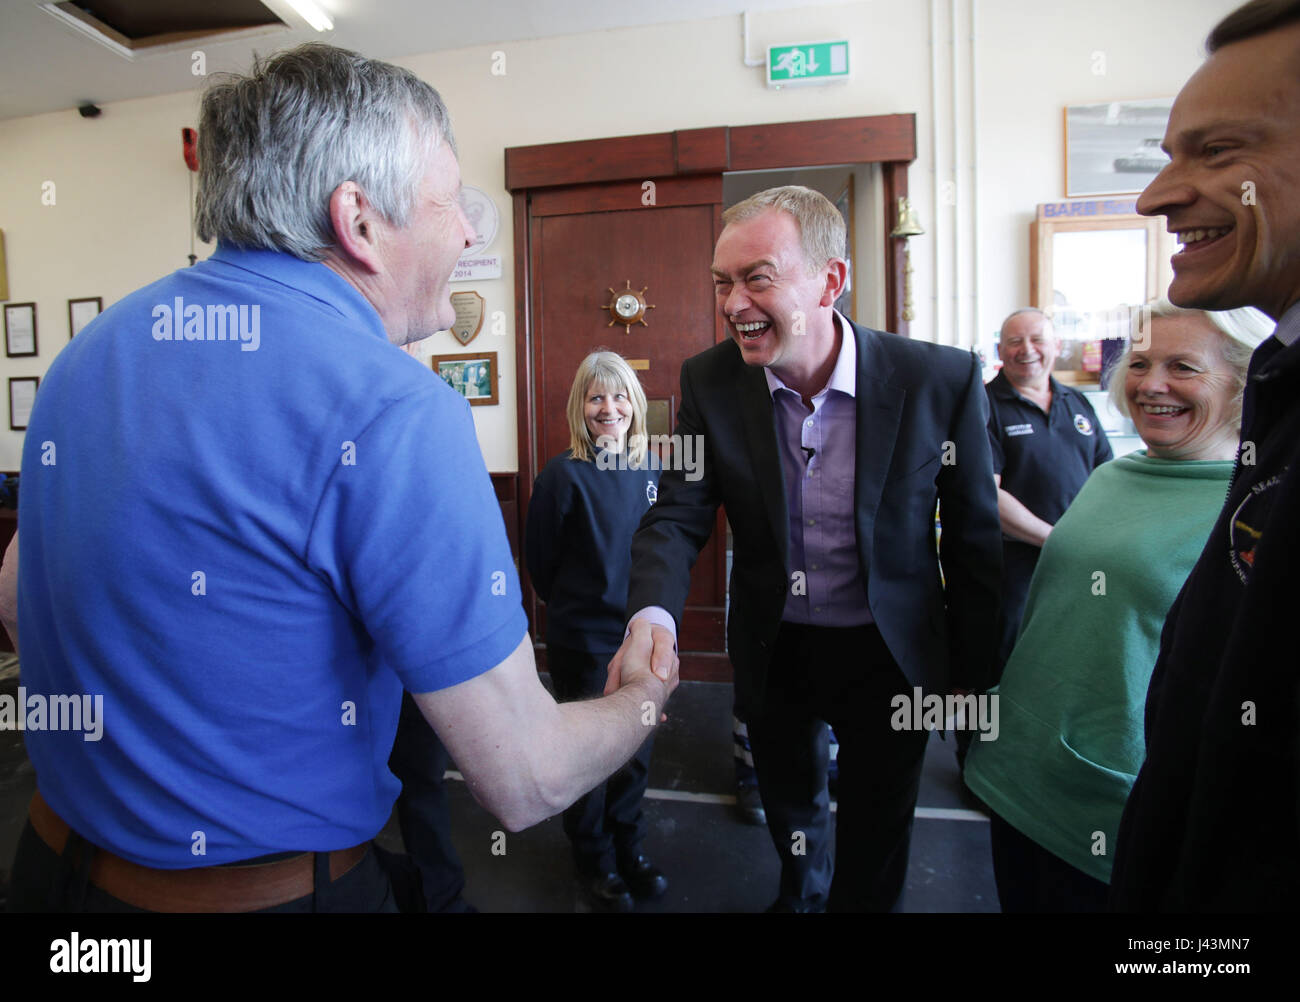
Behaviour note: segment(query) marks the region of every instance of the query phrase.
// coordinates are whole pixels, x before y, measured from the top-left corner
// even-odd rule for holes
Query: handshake
[[[646,620],[632,620],[623,643],[609,663],[607,683],[604,692],[607,696],[630,686],[657,688],[656,681],[662,686],[662,697],[653,701],[661,708],[678,685],[680,664],[672,632],[662,626],[652,625]],[[660,721],[667,718],[661,714]]]

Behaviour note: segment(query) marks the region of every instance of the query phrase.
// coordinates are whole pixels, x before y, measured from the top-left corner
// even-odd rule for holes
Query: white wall
[[[491,252],[504,256],[503,278],[456,286],[476,289],[510,320],[505,337],[494,337],[486,325],[471,349],[497,349],[501,364],[500,407],[474,407],[475,422],[490,470],[517,470],[511,205],[504,187],[503,149],[513,146],[702,127],[904,112],[917,113],[918,159],[909,172],[913,201],[928,234],[912,241],[916,337],[968,346],[995,329],[1002,316],[1028,300],[1027,226],[1036,204],[1063,196],[1063,105],[1175,93],[1199,62],[1202,37],[1236,0],[1100,0],[1074,5],[1018,0],[866,0],[860,3],[755,14],[751,19],[751,53],[768,44],[846,37],[853,43],[854,80],[832,87],[768,91],[761,70],[742,65],[739,17],[595,33],[430,54],[401,61],[440,89],[453,113],[465,179],[496,198],[503,225]],[[67,339],[67,299],[100,295],[108,305],[133,289],[188,262],[188,176],[180,154],[180,128],[196,124],[197,92],[192,92],[105,105],[102,118],[84,121],[73,110],[0,123],[0,226],[5,232],[11,301],[37,301],[40,357],[0,361],[0,389],[11,376],[41,375]],[[22,437],[0,419],[0,469],[18,468]],[[862,321],[881,325],[882,298],[858,286]],[[439,334],[422,345],[423,355],[460,350],[450,334]],[[41,185],[48,179],[56,183],[56,205],[41,205]],[[870,191],[858,186],[860,229]],[[491,73],[497,51],[505,53],[505,75]],[[1094,74],[1096,52],[1105,53],[1105,75]],[[955,181],[951,200],[939,185]]]
[[[8,377],[44,375],[55,355],[69,342],[67,299],[101,296],[105,308],[145,283],[189,263],[189,182],[181,151],[181,127],[194,124],[197,108],[196,92],[106,105],[101,119],[84,121],[75,110],[0,122],[0,226],[4,231],[10,302],[36,302],[39,357],[0,360],[0,470],[18,470],[24,433],[8,430]],[[202,259],[213,249],[200,243],[195,248]]]
[[[976,241],[980,273],[978,337],[995,335],[1003,318],[1014,308],[1029,304],[1029,227],[1037,204],[1064,198],[1064,106],[1120,99],[1173,96],[1204,59],[1203,40],[1217,21],[1241,4],[1236,0],[1095,0],[1075,5],[1024,0],[977,0],[975,28],[979,104],[973,124],[978,130],[978,233]],[[962,287],[963,304],[969,311],[971,288]],[[919,183],[915,165],[910,178],[914,187]]]

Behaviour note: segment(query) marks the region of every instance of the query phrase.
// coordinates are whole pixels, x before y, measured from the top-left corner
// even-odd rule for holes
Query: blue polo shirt
[[[333,850],[371,839],[386,822],[400,786],[387,768],[403,687],[419,693],[456,685],[500,663],[525,636],[526,624],[511,553],[465,399],[388,340],[378,315],[360,293],[326,266],[271,252],[220,248],[210,259],[135,292],[106,311],[61,352],[41,385],[25,440],[19,608],[26,693],[102,696],[102,733],[27,729],[26,742],[43,796],[68,823],[90,841],[143,865],[165,868],[211,865],[286,850]]]

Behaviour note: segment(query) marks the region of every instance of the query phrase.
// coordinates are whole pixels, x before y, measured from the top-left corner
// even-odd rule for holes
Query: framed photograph
[[[90,297],[89,298],[73,299],[68,300],[70,339],[78,333],[102,311],[102,297]]]
[[[37,344],[36,303],[22,303],[6,304],[4,311],[5,322],[6,356],[11,357],[37,356],[38,352]]]
[[[1067,198],[1115,194],[1139,194],[1169,161],[1161,146],[1173,101],[1170,97],[1072,106],[1065,107],[1065,194]]]
[[[9,379],[9,417],[11,430],[19,431],[27,428],[39,381],[39,377],[15,377]]]
[[[474,406],[498,405],[498,372],[497,351],[475,353],[435,355],[431,357],[430,364],[436,373]]]

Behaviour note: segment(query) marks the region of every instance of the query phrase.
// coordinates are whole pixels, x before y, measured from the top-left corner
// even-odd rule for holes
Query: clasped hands
[[[634,620],[624,641],[609,663],[607,681],[604,694],[609,695],[630,684],[642,679],[663,687],[662,701],[657,703],[661,708],[678,685],[680,664],[672,632],[661,626],[652,626],[647,620]],[[661,722],[667,718],[661,712]]]

